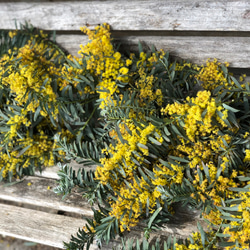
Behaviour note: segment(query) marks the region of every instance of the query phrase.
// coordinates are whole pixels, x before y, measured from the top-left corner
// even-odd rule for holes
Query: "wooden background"
[[[88,40],[86,36],[80,32],[80,27],[86,25],[93,28],[97,25],[105,22],[111,24],[112,34],[115,40],[133,48],[140,40],[149,46],[154,45],[159,49],[169,51],[173,55],[202,65],[209,58],[216,58],[222,62],[228,61],[234,71],[250,72],[250,0],[149,0],[75,1],[41,1],[35,0],[17,1],[0,0],[0,29],[11,30],[15,29],[15,20],[22,23],[26,21],[39,28],[50,31],[57,30],[57,42],[71,53],[76,55],[80,44],[86,44]],[[80,220],[78,216],[84,215],[88,217],[92,215],[90,208],[80,197],[69,196],[65,201],[61,201],[61,197],[54,195],[52,188],[56,185],[55,181],[56,175],[42,176],[30,177],[11,187],[0,186],[0,233],[53,246],[63,247],[62,241],[68,241],[71,234],[84,224],[85,220]],[[173,234],[179,237],[185,237],[196,230],[197,213],[184,210],[177,213],[176,224],[169,224],[162,233],[166,234]],[[33,206],[33,209],[20,207],[24,205]],[[63,223],[59,211],[63,211],[64,217]],[[142,232],[135,230],[132,234],[138,235]],[[66,215],[72,211],[76,216]],[[37,211],[38,207],[47,211]],[[8,203],[2,204],[1,200]],[[31,187],[26,185],[32,183]],[[91,249],[95,249],[94,245]]]
[[[92,28],[99,24],[106,22],[111,25],[114,38],[126,44],[131,45],[137,44],[139,40],[144,42],[149,46],[154,45],[159,49],[169,50],[174,55],[201,64],[205,62],[207,58],[216,58],[222,62],[228,61],[231,67],[236,68],[250,68],[250,0],[212,0],[208,1],[200,0],[195,1],[191,0],[147,0],[143,0],[81,1],[17,1],[9,2],[0,0],[0,29],[15,29],[15,20],[23,23],[27,21],[40,28],[47,30],[56,30],[58,35],[57,41],[71,53],[76,55],[79,48],[79,44],[85,44],[88,38],[80,32],[79,27],[86,25]]]

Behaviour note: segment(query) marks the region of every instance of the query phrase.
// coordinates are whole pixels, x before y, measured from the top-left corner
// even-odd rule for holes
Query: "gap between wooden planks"
[[[82,228],[86,222],[85,220],[77,218],[68,217],[60,215],[39,211],[34,210],[0,203],[0,234],[34,242],[59,248],[63,248],[63,241],[68,242],[72,233],[78,232],[78,228]],[[98,249],[93,247],[92,249]]]
[[[86,1],[79,2],[75,1],[52,2],[44,1],[34,2],[21,1],[17,3],[7,2],[0,2],[0,28],[5,29],[15,29],[15,21],[20,22],[28,21],[37,27],[50,30],[78,30],[80,26],[87,25],[92,28],[99,24],[108,22],[114,30],[184,30],[188,31],[192,30],[209,31],[250,31],[250,2],[247,0],[236,0],[232,1],[224,0],[219,1],[215,0],[206,1],[202,0],[191,1],[181,0],[176,1],[154,0],[138,0],[130,1],[124,0],[114,1]]]

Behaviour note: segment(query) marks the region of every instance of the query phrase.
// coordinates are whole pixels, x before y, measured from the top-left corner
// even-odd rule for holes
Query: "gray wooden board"
[[[249,68],[250,66],[250,37],[187,37],[183,36],[179,37],[173,36],[167,37],[137,36],[139,37],[132,36],[134,37],[114,38],[114,42],[120,42],[127,49],[138,51],[138,42],[140,41],[145,44],[150,48],[154,45],[158,49],[162,49],[165,51],[170,51],[171,54],[198,64],[202,64],[206,62],[207,59],[212,58],[210,59],[217,58],[221,62],[230,62],[230,67]],[[57,35],[57,42],[71,53],[77,56],[80,49],[78,45],[82,44],[84,45],[88,43],[88,38],[84,35]]]
[[[27,177],[23,181],[11,186],[7,186],[2,183],[0,185],[0,199],[7,201],[15,202],[23,204],[29,204],[33,206],[50,209],[58,210],[77,214],[83,216],[92,216],[93,212],[88,204],[86,200],[83,199],[81,195],[74,190],[62,201],[62,195],[58,195],[54,193],[53,188],[57,185],[55,180],[51,179],[42,178],[36,177]],[[27,183],[31,183],[30,187]]]
[[[0,200],[10,201],[22,204],[29,204],[37,207],[41,207],[56,210],[64,211],[86,216],[92,216],[93,214],[92,210],[85,200],[84,201],[80,195],[74,192],[66,197],[65,200],[61,200],[61,196],[56,195],[53,191],[53,187],[55,187],[55,180],[50,180],[45,178],[31,177],[27,177],[25,180],[17,184],[9,186],[0,185]],[[196,226],[196,221],[199,216],[199,211],[194,211],[187,208],[183,208],[179,205],[175,207],[176,213],[169,225],[164,231],[173,234],[181,236],[188,236],[191,232],[195,230]],[[49,185],[50,190],[46,189]],[[30,186],[26,185],[31,182]]]
[[[90,1],[76,2],[78,1],[48,2],[44,1],[38,2],[25,2],[12,3],[10,2],[0,3],[0,28],[5,29],[11,29],[15,28],[14,21],[22,22],[27,21],[43,29],[54,30],[78,30],[80,26],[87,25],[92,28],[98,24],[107,22],[116,30],[198,30],[239,31],[250,31],[250,2],[247,0],[212,0],[208,1],[200,0],[195,1],[189,0],[173,0],[169,1],[161,0],[146,0],[142,1],[138,0],[122,0],[114,1]]]
[[[59,215],[10,205],[2,204],[0,202],[0,234],[39,243],[56,247],[63,247],[63,242],[69,242],[70,236],[76,234],[77,230],[85,225],[86,221],[82,219]],[[175,222],[165,226],[162,231],[155,232],[151,232],[150,239],[162,238],[166,240],[169,235],[184,239],[189,236],[192,232],[197,231],[196,225],[198,218],[198,213],[185,208],[184,207],[181,212],[180,207],[175,216]],[[125,234],[125,238],[140,239],[143,237],[143,225],[141,225],[131,229],[131,231]],[[119,237],[117,239],[112,241],[109,245],[104,245],[104,249],[108,250],[112,248],[112,246],[119,245],[120,242]],[[97,249],[94,243],[90,249]],[[206,225],[201,222],[204,226]]]
[[[39,243],[56,247],[63,248],[63,241],[68,242],[71,235],[77,232],[79,228],[81,228],[85,225],[86,221],[85,220],[53,214],[14,206],[3,204],[0,203],[0,234]],[[93,246],[92,250],[93,249],[98,249]]]
[[[15,202],[16,206],[9,206],[2,209],[2,205],[0,202],[1,215],[0,213],[0,234],[7,235],[44,244],[58,247],[62,246],[62,241],[68,241],[69,235],[75,233],[78,227],[84,226],[83,220],[78,218],[70,217],[71,213],[88,216],[92,216],[92,211],[89,205],[84,201],[80,195],[73,192],[63,202],[60,197],[53,193],[53,188],[56,184],[54,179],[49,179],[42,177],[26,177],[23,181],[15,185],[5,186],[1,183],[0,190],[0,198],[1,202]],[[163,238],[170,235],[174,235],[178,238],[187,238],[192,232],[196,230],[197,221],[201,222],[205,229],[205,224],[200,221],[199,216],[200,212],[177,205],[175,209],[176,213],[170,223],[165,225],[162,231],[151,234],[151,239],[159,237]],[[143,234],[143,229],[146,226],[141,224],[125,235],[128,237],[136,238],[141,238]],[[119,238],[103,248],[106,249],[111,249],[111,246],[119,244]],[[67,231],[61,228],[61,223],[63,228],[65,223],[71,225],[70,223],[74,223],[75,227],[69,227]],[[32,209],[26,209],[18,207],[17,205],[32,205]],[[68,212],[64,216],[55,214],[57,210]],[[54,236],[47,239],[47,233],[50,233],[52,230]],[[65,233],[57,239],[57,235],[61,235],[59,230],[64,230]],[[7,217],[3,221],[1,216],[6,217],[4,216],[5,210]],[[43,231],[48,227],[47,231],[43,235]],[[39,225],[40,234],[38,232],[37,225]],[[37,211],[42,209],[47,212]],[[68,236],[65,236],[66,232],[68,232]],[[30,187],[27,183],[31,183]],[[46,189],[49,185],[50,189]],[[20,217],[16,217],[18,213]]]

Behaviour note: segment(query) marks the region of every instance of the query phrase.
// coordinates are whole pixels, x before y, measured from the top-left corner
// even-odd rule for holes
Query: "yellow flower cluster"
[[[33,138],[29,137],[28,132],[26,138],[20,139],[17,140],[19,144],[20,145],[24,148],[29,146],[29,147],[26,152],[25,150],[24,157],[25,155],[28,159],[35,158],[35,165],[37,165],[36,161],[40,161],[45,167],[49,166],[53,166],[55,163],[52,149],[55,147],[53,141],[48,139],[48,136],[42,131],[41,130],[39,135],[34,135]]]
[[[233,74],[227,72],[226,66],[227,68],[230,64],[226,62],[227,63],[222,64],[217,61],[217,59],[212,60],[214,61],[207,61],[205,66],[200,67],[196,68],[198,69],[198,74],[196,75],[196,79],[201,82],[201,86],[206,90],[212,91],[216,88],[218,87],[222,87],[219,93],[222,93],[223,90],[231,90],[234,88],[239,87],[242,89],[246,90],[244,82],[246,76],[244,73],[243,75],[239,77],[239,83],[236,84],[236,79],[231,77]]]
[[[16,115],[12,117],[11,117],[7,123],[9,126],[10,124],[10,130],[7,135],[9,139],[13,139],[16,136],[19,129],[22,124],[26,126],[27,127],[28,127],[32,124],[31,123],[26,116],[22,115]]]
[[[86,69],[99,78],[96,90],[99,94],[99,98],[103,100],[99,108],[104,108],[111,100],[112,95],[116,92],[118,93],[118,90],[116,82],[119,81],[123,82],[127,82],[129,78],[128,75],[128,69],[119,52],[115,52],[111,40],[110,28],[108,24],[104,24],[104,25],[96,27],[95,31],[92,31],[86,27],[81,28],[82,31],[86,33],[89,37],[90,42],[84,46],[81,45],[81,49],[78,53],[84,57],[88,57]]]
[[[9,88],[14,97],[15,100],[19,106],[27,105],[25,103],[29,103],[26,108],[26,112],[30,111],[35,112],[38,106],[40,100],[44,99],[48,102],[50,109],[51,107],[52,103],[55,107],[53,115],[57,116],[58,112],[56,105],[56,95],[53,90],[51,84],[54,72],[59,70],[54,68],[53,59],[59,54],[55,53],[49,62],[45,57],[48,47],[43,43],[36,43],[33,45],[31,40],[24,47],[20,48],[16,57],[13,61],[13,55],[4,56],[0,61],[0,76],[2,79],[2,84]],[[46,116],[48,115],[46,111],[41,111],[41,115]],[[37,96],[30,99],[30,94]],[[18,66],[16,66],[16,60],[19,61]],[[7,76],[4,75],[7,70],[8,72]]]
[[[8,154],[3,152],[0,152],[0,170],[2,170],[2,176],[3,178],[7,177],[7,176],[11,171],[14,175],[16,172],[16,167],[23,162],[22,156],[18,158],[18,152],[16,151],[12,151]],[[1,168],[4,167],[4,169]]]
[[[7,115],[9,119],[6,123],[10,131],[0,131],[1,143],[8,147],[8,151],[2,146],[0,154],[1,154],[0,169],[4,178],[11,172],[15,174],[17,169],[39,166],[53,166],[57,160],[53,152],[58,146],[52,137],[56,131],[57,127],[51,123],[46,107],[51,113],[55,120],[58,114],[57,90],[53,89],[53,85],[57,88],[63,84],[62,76],[63,72],[61,65],[55,64],[55,60],[61,60],[61,56],[57,50],[55,50],[46,42],[47,36],[41,30],[40,35],[33,35],[26,45],[18,49],[16,48],[0,58],[0,72],[1,86],[10,94],[2,110],[8,110]],[[35,111],[39,111],[38,115],[43,117],[35,126],[33,120]],[[18,31],[10,32],[10,37],[16,36]],[[59,151],[59,154],[64,155],[65,153]],[[40,107],[43,102],[44,108]]]
[[[96,92],[99,93],[99,98],[103,100],[101,103],[100,108],[104,109],[105,105],[109,105],[111,101],[116,104],[112,97],[114,93],[119,93],[118,87],[117,83],[121,82],[125,84],[129,82],[134,73],[129,71],[129,67],[132,63],[135,55],[131,54],[129,59],[124,60],[119,52],[116,52],[113,48],[109,25],[104,24],[101,26],[96,27],[94,31],[92,31],[86,27],[80,29],[88,35],[90,41],[86,46],[80,45],[81,49],[78,53],[83,57],[88,58],[87,62],[86,69],[96,76],[98,77],[98,83],[96,87]],[[149,57],[143,52],[140,53],[140,57],[137,63],[137,67],[140,78],[135,84],[135,85],[140,91],[139,99],[141,100],[141,104],[145,105],[145,99],[148,98],[151,102],[155,100],[159,106],[163,103],[161,89],[154,90],[154,81],[156,80],[152,74],[147,76],[147,75],[144,71],[144,62],[146,63],[148,70],[153,67],[154,63],[159,63],[159,59],[163,57],[165,52],[161,51],[154,53]],[[77,61],[81,64],[81,60]],[[89,88],[85,90],[88,92]]]
[[[101,160],[102,166],[97,167],[96,172],[97,179],[101,181],[101,183],[105,184],[109,183],[118,196],[117,201],[111,204],[112,210],[110,214],[120,220],[120,229],[123,231],[137,224],[139,216],[145,211],[148,198],[150,206],[153,210],[157,198],[159,197],[159,193],[156,189],[152,192],[147,190],[148,185],[142,176],[136,179],[133,173],[137,170],[141,163],[145,161],[145,158],[148,154],[148,148],[145,146],[148,140],[148,136],[153,134],[156,129],[152,124],[150,124],[142,129],[135,126],[131,120],[127,120],[124,124],[120,124],[120,131],[125,142],[122,142],[115,131],[111,132],[111,136],[117,141],[116,146],[110,145],[109,150],[105,153],[113,157],[107,158],[102,158]],[[114,180],[113,172],[120,176],[119,179],[121,178],[129,182],[129,187],[125,182],[121,182],[117,180]],[[122,167],[123,172],[122,177],[119,171]],[[131,133],[126,130],[125,125],[130,129]],[[156,138],[162,143],[162,138]],[[132,211],[132,216],[129,212]]]
[[[194,170],[198,164],[201,169],[203,169],[202,163],[206,163],[209,168],[209,172],[211,177],[215,178],[216,172],[217,170],[214,164],[218,164],[218,157],[221,153],[221,149],[227,149],[223,141],[224,140],[230,143],[231,139],[229,135],[217,136],[220,129],[226,126],[225,122],[221,119],[217,113],[218,111],[222,113],[226,120],[227,112],[221,105],[216,104],[215,99],[210,97],[210,91],[199,91],[196,98],[188,98],[184,104],[176,103],[167,105],[167,107],[162,109],[163,114],[168,115],[173,119],[181,119],[183,122],[183,127],[186,133],[188,140],[180,137],[180,144],[176,146],[177,151],[174,152],[178,156],[186,155],[190,161],[189,165]],[[221,166],[224,172],[228,159],[225,157],[221,159]],[[201,140],[202,137],[210,138]],[[213,121],[215,120],[219,121],[216,123]]]
[[[202,242],[201,235],[200,233],[196,232],[194,233],[192,233],[192,238],[194,242],[192,243],[188,238],[188,246],[184,245],[185,244],[180,244],[176,243],[175,245],[175,249],[178,250],[199,250],[204,249]],[[205,241],[205,245],[208,246],[209,244],[209,240],[210,242],[215,233],[212,233],[209,238]],[[213,246],[209,246],[212,247],[208,249],[218,249]]]
[[[39,129],[39,134],[35,134],[31,138],[27,130],[26,136],[22,138],[18,138],[17,134],[18,132],[17,130],[13,132],[13,127],[16,126],[11,126],[10,132],[6,134],[5,140],[9,141],[8,147],[10,154],[4,152],[4,151],[0,152],[1,161],[0,162],[0,170],[3,169],[2,176],[7,178],[8,172],[16,173],[16,168],[19,166],[23,168],[27,168],[31,165],[36,166],[42,165],[46,167],[55,165],[56,161],[55,156],[52,151],[58,147],[55,141],[49,138],[42,129]],[[23,152],[15,149],[15,148],[19,148],[23,149]]]
[[[219,125],[212,125],[212,118],[215,118],[223,127],[227,127],[223,120],[227,118],[227,110],[221,106],[217,104],[214,98],[211,98],[211,94],[210,91],[201,91],[197,93],[197,97],[193,98],[187,97],[186,103],[182,104],[176,103],[167,105],[166,108],[162,108],[162,113],[167,114],[174,116],[184,116],[183,120],[185,125],[184,126],[186,133],[190,141],[194,142],[202,136],[210,135],[212,133],[217,134],[219,130]],[[218,111],[224,114],[222,118],[218,115]]]
[[[249,243],[247,243],[250,239],[250,210],[249,212],[250,204],[250,192],[241,192],[240,191],[239,196],[242,200],[240,204],[238,206],[238,211],[242,215],[231,215],[232,219],[233,218],[231,222],[230,223],[230,227],[226,227],[223,232],[224,234],[228,234],[230,235],[229,242],[233,242],[237,241],[239,243],[241,247],[235,249],[249,249]],[[241,228],[241,230],[233,230],[233,228],[237,227],[237,226]],[[233,249],[229,247],[228,247],[227,249]]]
[[[250,162],[250,150],[248,149],[246,149],[245,152],[246,156],[245,154],[244,162]]]
[[[147,101],[152,102],[152,101],[156,101],[159,106],[161,106],[163,102],[163,98],[161,89],[158,89],[154,90],[154,82],[158,79],[153,76],[155,75],[147,75],[144,67],[140,67],[138,70],[138,73],[140,77],[138,81],[135,84],[135,85],[138,89],[140,93],[139,94],[140,105],[142,106],[146,106]]]
[[[213,200],[215,206],[221,206],[221,194],[229,198],[236,198],[235,193],[229,189],[238,186],[237,182],[235,182],[235,178],[239,173],[234,169],[230,177],[216,176],[219,165],[222,173],[227,172],[230,164],[229,156],[230,146],[232,139],[229,134],[221,134],[220,131],[228,127],[227,126],[224,121],[228,115],[228,111],[223,108],[215,99],[211,97],[210,91],[200,91],[195,98],[188,97],[186,101],[182,104],[179,103],[169,104],[166,108],[162,109],[163,114],[170,116],[174,120],[179,127],[181,122],[185,132],[186,132],[187,138],[178,137],[180,142],[175,148],[173,152],[176,156],[182,157],[184,156],[189,159],[189,166],[193,171],[195,178],[193,182],[193,186],[197,191],[201,200],[204,202],[208,197]],[[209,214],[203,213],[204,218],[208,219],[213,224],[219,225],[222,220],[220,217],[221,213],[216,210],[211,210]],[[210,178],[209,184],[207,179],[200,179],[198,172],[198,170],[203,171],[206,167]],[[207,192],[208,186],[214,181],[214,186]],[[247,161],[249,153],[246,149],[246,154],[245,161]],[[182,167],[177,167],[180,174],[182,171]],[[169,174],[170,170],[167,170],[165,173]],[[220,117],[217,112],[222,112]],[[194,197],[193,193],[190,197]]]
[[[201,67],[201,69],[197,75],[197,79],[202,82],[202,87],[207,90],[211,91],[215,89],[216,87],[221,86],[225,86],[225,88],[229,87],[229,84],[222,69],[221,64],[215,58],[214,61],[209,61],[209,59],[206,63],[206,66]],[[227,63],[225,63],[225,66],[227,67],[230,65]]]

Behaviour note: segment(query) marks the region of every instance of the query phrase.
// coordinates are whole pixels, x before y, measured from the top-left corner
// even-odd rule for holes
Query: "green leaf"
[[[38,116],[39,116],[41,110],[42,110],[41,106],[38,106],[38,107],[35,112],[34,115],[34,121],[36,121]]]
[[[29,145],[27,146],[20,151],[19,152],[17,156],[18,159],[22,154],[23,154],[31,147],[34,145]]]
[[[237,192],[249,192],[249,188],[237,188],[231,187],[227,189],[229,189],[229,190]]]
[[[202,227],[199,222],[197,222],[197,226],[199,231],[201,235],[201,238],[203,247],[205,247],[206,234],[205,233]]]
[[[139,171],[141,175],[147,183],[148,185],[152,185],[151,181],[149,179],[146,175],[141,168],[142,167],[138,167],[138,171]]]
[[[216,236],[225,238],[226,237],[231,237],[231,235],[230,234],[216,233]]]
[[[163,139],[167,142],[171,142],[171,141],[163,132],[162,135]]]
[[[173,83],[175,75],[175,71],[173,70],[169,76],[170,79]]]
[[[176,237],[174,237],[173,242],[173,250],[176,250]]]
[[[97,92],[102,92],[109,93],[111,92],[107,89],[103,89],[102,87],[98,86],[96,88]]]
[[[82,69],[82,67],[79,63],[75,58],[73,58],[74,64],[75,62],[75,67],[79,68],[77,69]]]
[[[231,76],[230,77],[239,89],[243,90],[242,86],[240,84],[235,77]]]
[[[219,167],[217,171],[215,179],[218,180],[219,177],[222,171],[222,167]]]
[[[162,209],[162,207],[159,207],[154,213],[152,216],[151,218],[150,216],[150,219],[148,223],[148,228],[151,228],[151,226],[153,222]]]
[[[73,104],[70,104],[70,108],[71,114],[74,118],[77,118],[77,114],[75,113],[77,113],[75,108]]]
[[[203,181],[203,175],[200,169],[200,168],[197,167],[197,170],[199,178],[199,184],[201,185]]]
[[[221,216],[220,218],[225,220],[232,221],[236,221],[240,222],[242,220],[239,218],[234,218],[230,216]]]
[[[156,126],[161,126],[163,124],[163,120],[159,118],[151,116],[152,117],[147,117],[148,120],[151,121],[152,124]]]
[[[223,210],[228,211],[237,211],[240,209],[238,207],[240,206],[238,205],[231,207],[222,207]]]
[[[179,162],[188,163],[189,163],[189,161],[183,158],[170,155],[168,155],[169,158]]]
[[[170,136],[171,134],[167,128],[168,127],[164,126],[164,131],[167,136]],[[172,121],[171,119],[170,121]]]
[[[241,111],[239,110],[234,108],[224,103],[221,105],[226,109],[231,111],[235,113]]]
[[[121,166],[118,162],[119,169],[118,167],[117,169],[121,175],[125,178],[126,178],[126,174],[122,166],[122,164]]]
[[[165,161],[160,158],[159,161],[160,163],[167,167],[171,170],[173,170],[173,169],[169,163],[170,162]]]
[[[242,202],[242,198],[235,198],[237,199],[232,199],[225,201],[225,203],[230,204],[240,204]]]
[[[151,171],[145,167],[143,167],[144,170],[147,174],[152,180],[156,180],[154,179],[156,178],[154,172]]]
[[[183,137],[183,136],[180,132],[175,125],[171,124],[171,129],[172,127],[173,132],[175,132],[178,136]]]
[[[212,182],[211,181],[210,174],[209,173],[209,169],[207,165],[206,166],[202,160],[203,169],[206,176],[208,180],[208,183]]]
[[[235,242],[223,242],[225,241],[221,242],[218,243],[220,247],[225,247],[234,246],[235,244]]]
[[[141,42],[139,40],[138,45],[138,47],[139,53],[143,52],[143,48]]]
[[[139,143],[136,145],[140,148],[142,148],[148,150],[148,147],[146,145]]]
[[[49,80],[49,78],[46,78],[43,82],[42,86],[45,87],[45,86]]]
[[[241,176],[237,176],[238,179],[242,182],[250,181],[250,177]]]
[[[228,116],[227,119],[238,128],[239,128],[239,125],[236,118],[235,114],[231,112],[228,112]]]
[[[220,67],[222,70],[225,76],[226,78],[228,74],[228,70],[226,66],[224,65],[220,65]]]
[[[154,144],[159,146],[162,145],[161,143],[154,138],[150,136],[147,138]]]
[[[83,75],[79,75],[79,79],[80,78],[91,87],[92,87],[92,90],[94,90],[93,87],[93,85],[89,79]]]
[[[221,118],[220,119],[224,121],[226,125],[230,128],[232,128],[232,127],[228,120],[224,118],[224,116],[222,112],[217,110],[216,111],[217,115]]]
[[[131,160],[138,166],[140,166],[140,163],[133,157],[131,157]]]

